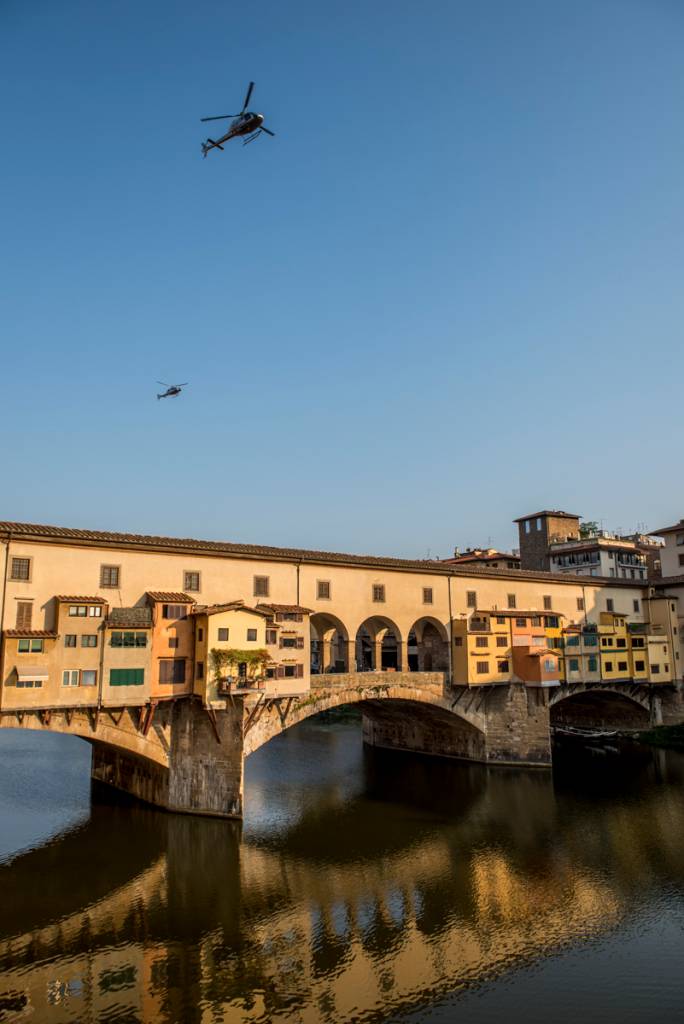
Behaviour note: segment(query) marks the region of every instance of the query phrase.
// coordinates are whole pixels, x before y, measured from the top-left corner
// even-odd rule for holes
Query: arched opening
[[[400,671],[405,670],[405,664],[401,633],[395,623],[382,616],[373,616],[363,622],[357,631],[355,652],[357,672]]]
[[[317,613],[311,616],[310,624],[311,628],[311,672],[315,674],[350,671],[349,662],[349,634],[343,623],[336,616],[326,613]]]
[[[592,691],[590,690],[563,698],[551,705],[550,712],[551,725],[555,727],[588,730],[636,730],[648,728],[650,724],[650,711],[637,702],[625,695],[609,690]]]
[[[416,621],[409,632],[407,642],[407,654],[408,670],[417,672],[448,671],[449,667],[449,641],[446,627],[436,619],[426,616]]]

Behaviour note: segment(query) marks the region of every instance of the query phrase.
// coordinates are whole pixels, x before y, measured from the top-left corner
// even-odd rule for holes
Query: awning
[[[48,680],[49,676],[47,669],[43,666],[22,666],[15,669],[19,680]]]

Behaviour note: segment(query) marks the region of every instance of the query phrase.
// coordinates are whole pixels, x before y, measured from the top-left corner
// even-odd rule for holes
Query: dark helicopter
[[[169,385],[164,382],[158,381],[156,381],[168,389],[164,393],[156,395],[158,400],[163,398],[175,396],[181,393],[181,389],[186,386],[190,382],[186,382],[182,384],[173,385]]]
[[[201,122],[234,118],[228,132],[216,141],[210,138],[201,146],[204,158],[211,149],[216,148],[223,150],[223,143],[235,137],[248,136],[245,140],[244,145],[256,139],[262,132],[274,137],[275,133],[263,126],[264,116],[260,113],[251,112],[246,109],[251,97],[252,91],[255,83],[250,81],[242,110],[239,114],[223,115],[212,117],[202,118]]]

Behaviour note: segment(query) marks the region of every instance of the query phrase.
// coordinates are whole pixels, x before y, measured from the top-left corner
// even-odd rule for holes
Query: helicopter
[[[164,382],[158,381],[156,382],[168,389],[162,394],[157,394],[157,398],[158,400],[163,398],[176,396],[181,393],[182,388],[188,385],[189,381],[182,384],[169,385]]]
[[[243,145],[255,140],[262,132],[272,136],[276,134],[263,126],[264,114],[247,111],[248,106],[255,83],[250,81],[242,110],[239,114],[223,115],[212,117],[202,118],[201,122],[234,118],[227,133],[217,140],[209,138],[202,145],[202,151],[204,158],[211,149],[216,148],[223,150],[223,143],[235,137],[248,136]]]

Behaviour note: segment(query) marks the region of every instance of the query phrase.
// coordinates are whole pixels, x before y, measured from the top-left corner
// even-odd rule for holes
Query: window
[[[218,628],[218,641],[229,641],[229,628],[223,627]]]
[[[204,677],[204,662],[198,661],[196,664],[196,678],[201,681]]]
[[[125,632],[113,631],[110,642],[112,647],[123,647],[127,648],[138,647],[146,647],[147,643],[147,635],[143,632]]]
[[[635,671],[639,672],[643,672],[645,669],[645,664],[644,660],[636,660],[635,663]]]
[[[679,546],[684,546],[684,533],[680,533],[676,535],[676,545]]]
[[[278,621],[294,621],[299,622],[303,621],[303,616],[301,613],[293,612],[287,612],[283,613],[279,613],[277,616]]]
[[[284,677],[289,678],[298,678],[303,676],[303,666],[299,665],[287,665],[283,667],[283,673]]]
[[[120,567],[112,565],[101,565],[100,570],[100,588],[119,588],[120,584]]]
[[[99,604],[94,606],[88,606],[88,613],[89,617],[102,617],[102,608]]]
[[[247,629],[247,641],[257,641],[257,630],[253,628],[249,628],[251,629]]]
[[[385,586],[383,585],[377,584],[372,586],[372,598],[373,602],[385,602]]]
[[[11,680],[6,683],[7,686],[15,686],[18,688],[42,688],[43,683],[42,680],[28,680],[23,678],[21,679],[17,679],[16,683],[12,682]]]
[[[63,673],[62,685],[66,687],[68,686],[75,687],[79,685],[79,670],[65,670]]]
[[[266,629],[266,641],[267,645],[275,645],[277,642],[277,630],[273,629]]]
[[[556,664],[555,659],[551,658],[544,658],[544,670],[549,673],[556,670]]]
[[[253,590],[254,596],[263,597],[269,597],[269,577],[265,576],[255,576],[253,580]]]
[[[466,596],[466,601],[467,607],[472,608],[476,608],[477,604],[477,595],[475,591],[467,591]]]
[[[628,669],[628,665],[626,661],[619,661],[618,664],[618,671],[622,672],[626,672]]]
[[[608,673],[613,671],[613,665],[612,661],[606,661],[605,664],[605,669]]]
[[[171,660],[161,660],[159,664],[160,673],[159,680],[159,684],[181,684],[185,682],[185,659],[173,659]]]
[[[30,581],[31,575],[31,558],[17,557],[13,557],[11,563],[11,579],[17,581]]]
[[[17,603],[16,626],[17,629],[30,629],[32,620],[32,602],[21,601]]]
[[[545,616],[545,628],[558,628],[559,624],[559,620],[558,616]]]
[[[591,655],[588,659],[588,670],[591,672],[597,672],[597,660],[596,656]]]
[[[580,639],[578,634],[569,634],[566,639],[566,646],[578,646]]]
[[[433,604],[433,587],[424,587],[423,590],[423,604]]]
[[[476,664],[476,672],[479,674],[487,674],[489,671],[489,661],[478,661]]]
[[[86,648],[97,648],[97,634],[83,634],[81,637],[81,647]]]
[[[127,669],[111,669],[109,681],[110,686],[135,686],[144,684],[144,669],[129,668]]]
[[[168,647],[172,649],[178,647],[179,641],[177,637],[169,637],[168,640]]]
[[[531,521],[527,519],[524,523],[525,533],[529,534],[531,530]]]
[[[184,571],[184,583],[183,590],[190,593],[199,592],[200,590],[201,575],[199,571]]]
[[[612,638],[605,637],[601,639],[601,646],[606,647],[612,646],[613,643]]]
[[[478,636],[474,639],[476,639],[476,648],[484,648],[488,647],[488,638],[485,636]]]
[[[645,641],[643,637],[632,637],[632,649],[643,649],[645,646]]]
[[[509,673],[509,664],[508,660],[499,660],[497,667],[499,673]]]
[[[617,648],[626,648],[627,644],[625,638],[617,638],[616,640],[616,644]]]
[[[95,686],[97,682],[97,672],[94,670],[82,670],[81,673],[81,686],[87,687],[91,686]]]
[[[198,642],[203,642],[203,639],[204,631],[202,627],[198,627],[197,632],[197,638]]]
[[[633,611],[637,614],[640,610],[640,603],[638,599],[633,599]]]
[[[505,625],[506,621],[505,617],[501,616],[497,616],[496,619],[496,623],[500,625]]]
[[[163,619],[181,620],[187,619],[187,606],[180,604],[164,604],[162,608],[162,615]]]
[[[330,581],[319,580],[317,583],[317,599],[322,600],[329,600],[331,596],[331,586]]]
[[[539,532],[542,528],[542,519],[543,518],[539,517],[536,520],[536,528]]]
[[[679,566],[684,566],[684,554],[679,553],[681,554],[678,555],[678,560]]]
[[[69,616],[74,617],[87,617],[88,609],[86,605],[70,605],[69,608]]]
[[[44,649],[44,643],[43,639],[31,638],[23,638],[18,640],[18,645],[17,649],[18,653],[42,653]]]
[[[281,637],[280,644],[280,648],[298,648],[298,641],[296,637]]]
[[[77,645],[77,636],[74,634],[65,634],[64,641],[64,646],[67,648],[75,648]]]
[[[508,647],[508,638],[505,636],[497,636],[496,641],[496,645],[499,647]]]
[[[582,597],[578,597],[577,600],[577,610],[579,611],[583,611],[584,609],[584,598]]]
[[[516,627],[520,628],[524,628],[527,624],[527,620],[523,617],[517,617],[515,620]]]
[[[569,672],[579,672],[579,659],[575,658],[569,658]]]
[[[552,610],[552,597],[549,595],[545,595],[543,598],[543,604],[544,610]]]
[[[611,598],[607,598],[606,601],[606,608],[608,612],[613,612],[614,610],[614,600]]]
[[[541,625],[541,618],[538,616],[534,616],[531,620],[531,626],[534,627],[539,628]]]
[[[459,647],[463,646],[463,637],[459,636],[455,636],[457,637],[454,637],[454,646],[459,646]]]
[[[652,664],[651,667],[651,673],[654,674],[659,674],[660,672],[660,665],[658,664]]]
[[[507,594],[507,605],[509,609],[516,609],[516,598],[515,594]]]

